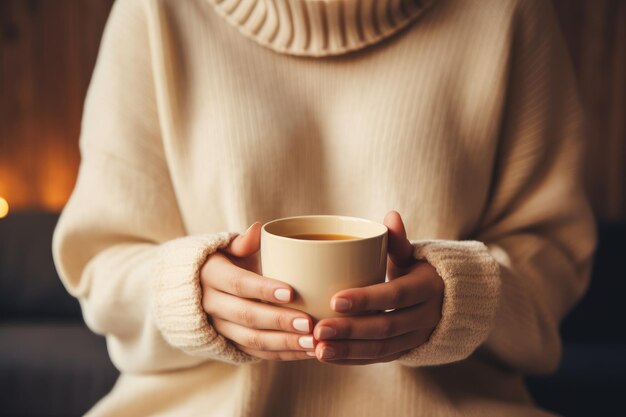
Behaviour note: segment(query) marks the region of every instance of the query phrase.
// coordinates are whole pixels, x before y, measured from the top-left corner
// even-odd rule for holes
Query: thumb
[[[406,267],[414,264],[416,260],[413,256],[413,247],[407,238],[405,228],[400,214],[397,211],[393,210],[387,213],[383,223],[388,229],[388,254],[393,263],[399,267]]]
[[[250,256],[259,250],[260,248],[261,223],[257,221],[250,226],[244,233],[236,236],[227,247],[223,249],[226,253],[239,257],[246,257]]]

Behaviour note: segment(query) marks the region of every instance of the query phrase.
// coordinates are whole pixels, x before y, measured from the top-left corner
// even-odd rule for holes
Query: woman
[[[113,390],[90,411],[91,416],[421,416],[544,416],[550,414],[535,407],[524,385],[523,375],[549,373],[557,367],[561,350],[558,323],[586,290],[596,238],[592,215],[581,182],[583,147],[580,107],[570,66],[552,11],[543,0],[325,0],[117,0],[109,19],[86,102],[80,144],[82,160],[76,187],[60,219],[53,241],[54,258],[65,286],[80,301],[87,326],[106,337],[111,358],[121,374]],[[389,227],[389,281],[372,287],[345,290],[333,296],[333,307],[371,311],[367,317],[313,320],[304,313],[279,306],[294,295],[291,286],[258,275],[259,225],[276,218],[307,214],[342,214],[382,221]]]

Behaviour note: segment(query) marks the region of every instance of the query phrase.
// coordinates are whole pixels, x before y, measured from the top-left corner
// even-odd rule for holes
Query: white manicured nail
[[[304,332],[308,332],[310,331],[309,326],[309,322],[307,319],[301,318],[297,318],[295,319],[294,319],[292,324],[295,329]]]
[[[313,348],[313,337],[309,336],[303,336],[299,338],[299,345],[304,348]]]
[[[286,289],[277,289],[276,291],[275,289],[274,295],[276,298],[277,299],[281,301],[289,301],[290,299],[290,290]]]

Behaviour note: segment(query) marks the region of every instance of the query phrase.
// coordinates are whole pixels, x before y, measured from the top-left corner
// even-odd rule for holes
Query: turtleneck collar
[[[209,0],[219,14],[238,29],[241,33],[262,45],[278,52],[295,55],[320,57],[340,54],[360,49],[390,36],[413,21],[425,11],[436,0]]]

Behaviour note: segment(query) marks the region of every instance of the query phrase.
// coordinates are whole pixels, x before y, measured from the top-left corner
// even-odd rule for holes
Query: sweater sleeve
[[[442,318],[426,343],[405,353],[398,360],[406,366],[437,365],[461,360],[473,354],[513,370],[529,374],[550,373],[558,366],[561,353],[559,322],[582,296],[588,285],[597,236],[593,215],[583,187],[584,147],[582,115],[571,66],[549,2],[527,1],[520,3],[515,19],[508,89],[490,195],[481,223],[469,240],[411,240],[416,258],[428,260],[435,268],[445,283]]]
[[[65,288],[80,302],[85,322],[92,331],[106,337],[110,356],[117,368],[125,372],[152,372],[191,366],[207,360],[215,360],[235,364],[260,360],[243,352],[214,330],[202,308],[199,270],[209,255],[230,242],[239,233],[219,230],[197,235],[187,235],[170,177],[164,154],[151,60],[151,55],[144,1],[121,0],[115,3],[106,27],[93,76],[86,98],[80,139],[81,163],[75,188],[61,215],[54,233],[52,247],[55,264]]]

